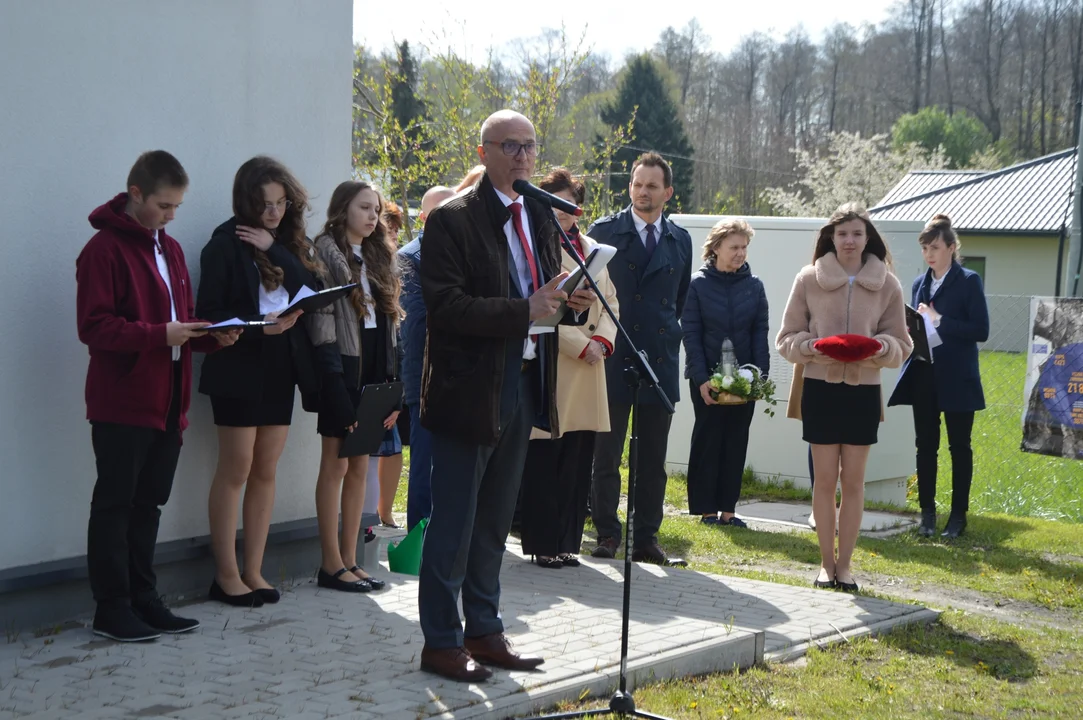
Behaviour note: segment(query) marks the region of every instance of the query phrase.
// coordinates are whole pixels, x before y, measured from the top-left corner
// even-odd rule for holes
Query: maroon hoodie
[[[88,221],[97,231],[81,252],[76,263],[78,336],[88,346],[90,358],[85,391],[88,420],[165,430],[173,389],[172,349],[166,342],[166,326],[171,320],[171,308],[166,286],[157,269],[153,233],[125,213],[128,195],[124,192],[92,212]],[[181,246],[161,229],[157,235],[168,265],[178,322],[195,322],[192,287]],[[211,352],[219,347],[218,341],[208,335],[182,344],[180,356],[181,380],[180,430],[186,429],[191,385],[191,351]]]

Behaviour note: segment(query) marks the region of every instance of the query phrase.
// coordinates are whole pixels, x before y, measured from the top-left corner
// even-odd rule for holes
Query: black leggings
[[[916,441],[916,460],[918,480],[919,504],[923,511],[935,510],[936,485],[938,466],[938,453],[941,436],[941,411],[938,404],[932,368],[919,361],[915,369],[918,373],[913,384],[914,390],[913,411]],[[963,411],[951,412],[943,411],[946,426],[952,465],[952,491],[951,514],[967,513],[973,471],[973,455],[971,441],[975,411]]]

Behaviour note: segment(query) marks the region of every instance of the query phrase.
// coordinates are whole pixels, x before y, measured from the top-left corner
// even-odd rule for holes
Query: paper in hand
[[[932,321],[927,314],[922,313],[928,345],[930,350],[934,349],[943,343]]]

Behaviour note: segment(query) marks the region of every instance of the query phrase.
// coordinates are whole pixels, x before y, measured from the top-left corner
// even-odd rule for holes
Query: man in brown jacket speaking
[[[534,200],[521,197],[511,188],[514,180],[532,178],[538,148],[533,124],[519,113],[505,110],[492,114],[482,125],[478,154],[486,170],[477,184],[445,202],[427,218],[419,276],[428,317],[428,338],[422,377],[421,424],[432,432],[432,513],[426,531],[420,575],[419,610],[425,645],[421,655],[421,669],[460,681],[475,682],[491,676],[484,664],[518,670],[536,669],[543,659],[522,657],[510,649],[499,613],[499,573],[519,489],[531,428],[558,429],[555,399],[557,345],[555,334],[529,334],[529,323],[555,314],[564,298],[571,309],[564,322],[582,322],[595,297],[590,291],[578,291],[569,298],[556,286],[568,275],[560,270],[559,231],[548,208]],[[461,590],[465,634],[456,603]]]

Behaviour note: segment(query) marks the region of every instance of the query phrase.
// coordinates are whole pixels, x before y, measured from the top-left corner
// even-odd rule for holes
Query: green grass
[[[876,638],[864,638],[823,650],[812,649],[803,663],[755,667],[749,671],[667,681],[640,688],[635,693],[637,708],[678,718],[857,718],[890,720],[969,717],[1078,717],[1083,695],[1083,640],[1079,635],[1055,630],[1024,630],[1009,624],[948,612],[937,625],[903,627]],[[590,707],[599,703],[590,700],[579,706]]]
[[[1021,421],[1024,405],[1024,387],[1027,357],[1025,353],[982,352],[980,356],[981,373],[987,408],[976,414],[973,435],[975,470],[970,503],[971,509],[978,512],[997,512],[1006,514],[1083,522],[1083,462],[1022,452],[1019,448],[1022,437]],[[946,429],[942,429],[941,450],[939,460],[937,503],[940,508],[949,509],[951,492],[950,467]]]
[[[958,588],[1031,603],[1051,609],[1067,609],[1083,619],[1083,526],[1039,519],[974,514],[964,536],[952,542],[921,538],[911,531],[886,538],[860,538],[854,556],[854,568],[860,579],[862,573],[929,583],[948,589]],[[821,559],[815,534],[808,532],[760,532],[708,527],[689,517],[667,517],[660,531],[659,543],[670,553],[691,560],[694,569],[721,574],[763,576],[764,568],[799,572],[797,577],[770,579],[806,585],[810,580]]]

